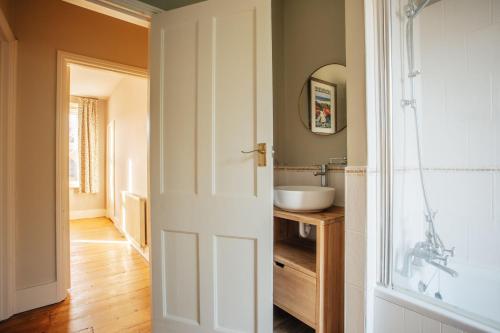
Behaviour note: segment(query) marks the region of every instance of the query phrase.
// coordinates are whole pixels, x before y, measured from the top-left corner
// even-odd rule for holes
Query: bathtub
[[[449,267],[458,272],[459,276],[455,278],[428,265],[416,269],[409,278],[395,271],[393,278],[394,292],[391,296],[397,296],[397,292],[409,297],[404,300],[410,303],[412,298],[422,302],[424,307],[431,312],[438,308],[443,308],[443,312],[439,311],[439,319],[448,312],[457,314],[458,322],[461,317],[468,320],[462,320],[469,325],[463,326],[454,321],[455,325],[467,332],[476,332],[475,328],[483,327],[478,331],[490,332],[495,329],[500,331],[500,271],[471,266],[466,264],[450,263]],[[425,307],[426,302],[432,307]],[[422,287],[422,283],[426,286],[424,291]],[[491,330],[484,327],[491,327]]]

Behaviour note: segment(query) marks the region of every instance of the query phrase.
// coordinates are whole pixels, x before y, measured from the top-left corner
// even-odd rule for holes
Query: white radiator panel
[[[126,234],[141,247],[145,247],[147,245],[146,236],[146,199],[131,193],[124,191],[122,193],[122,226]]]

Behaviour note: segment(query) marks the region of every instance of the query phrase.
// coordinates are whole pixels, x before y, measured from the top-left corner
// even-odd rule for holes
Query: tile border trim
[[[361,175],[365,175],[369,171],[367,167],[368,166],[347,166],[345,170],[345,173],[348,174]]]

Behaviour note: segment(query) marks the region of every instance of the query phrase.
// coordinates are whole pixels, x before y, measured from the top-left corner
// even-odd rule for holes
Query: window
[[[69,122],[69,182],[70,188],[80,188],[80,171],[79,136],[79,122],[78,103],[70,103]]]

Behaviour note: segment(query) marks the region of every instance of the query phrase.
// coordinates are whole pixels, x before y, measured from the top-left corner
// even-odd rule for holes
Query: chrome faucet
[[[328,164],[322,164],[318,167],[320,167],[320,171],[318,172],[314,172],[314,176],[321,176],[321,187],[327,187],[328,185],[327,176]]]
[[[448,267],[448,258],[454,256],[454,247],[450,250],[437,247],[430,241],[431,237],[427,234],[428,238],[426,241],[419,242],[407,253],[404,265],[404,269],[407,276],[411,276],[411,265],[421,266],[423,261],[431,265],[455,278],[458,277],[458,272]]]

